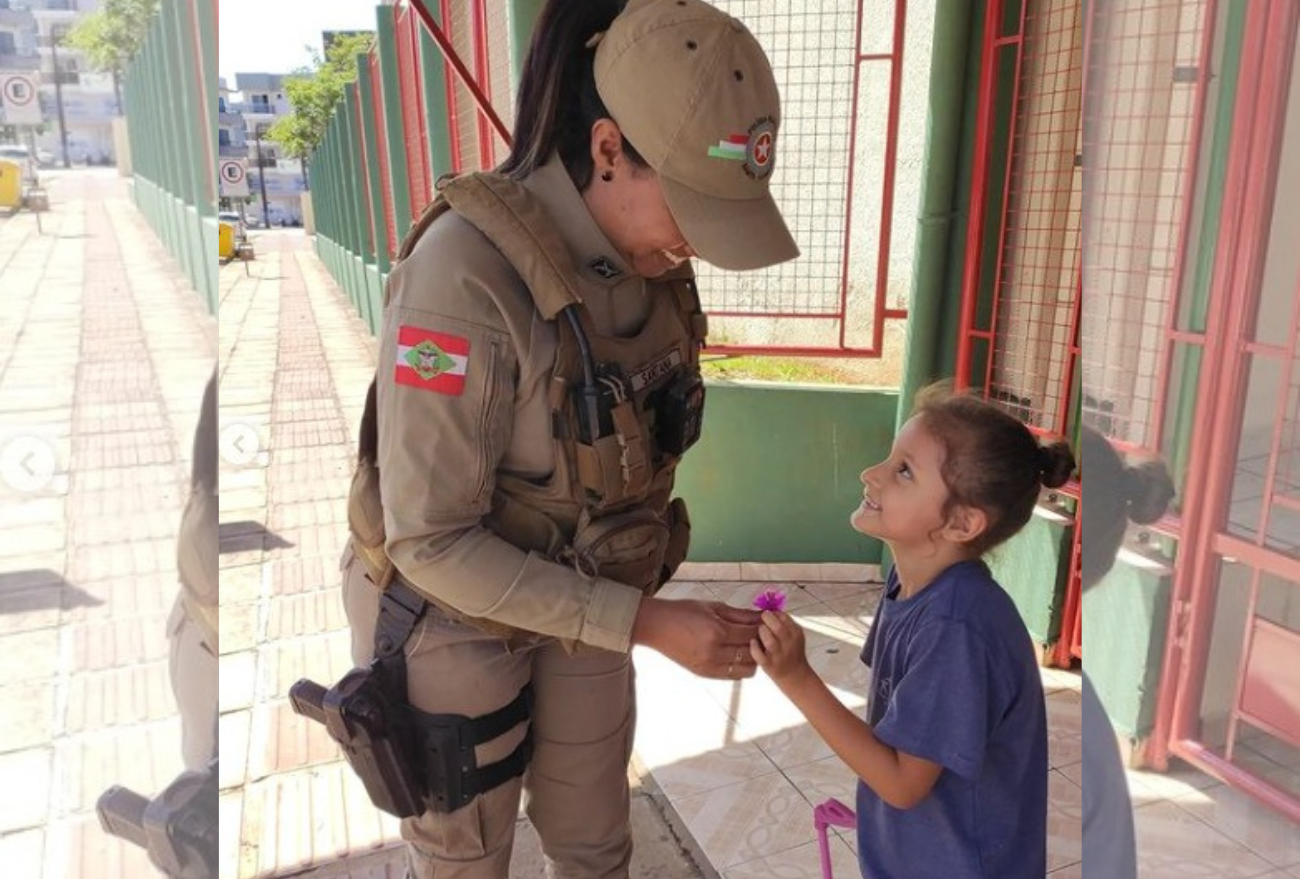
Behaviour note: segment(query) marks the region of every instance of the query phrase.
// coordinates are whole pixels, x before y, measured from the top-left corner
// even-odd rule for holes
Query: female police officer
[[[514,149],[498,172],[453,179],[409,237],[387,287],[377,376],[362,431],[362,455],[348,506],[352,539],[343,557],[344,592],[358,665],[396,649],[417,728],[423,811],[403,820],[412,877],[506,877],[521,788],[553,876],[626,877],[631,851],[627,770],[635,722],[631,645],[646,644],[702,676],[740,678],[754,673],[747,645],[756,629],[756,614],[715,603],[656,599],[653,594],[685,555],[689,524],[681,500],[670,501],[675,463],[698,435],[703,393],[697,357],[705,332],[688,260],[695,255],[727,270],[757,269],[799,253],[769,193],[779,125],[779,95],[764,51],[740,22],[696,0],[600,0],[551,0],[539,20],[520,88]]]

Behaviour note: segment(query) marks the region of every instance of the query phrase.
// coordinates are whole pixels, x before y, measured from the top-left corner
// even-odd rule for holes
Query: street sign
[[[221,158],[219,164],[220,193],[221,197],[249,197],[249,192],[247,173],[247,159],[241,159]]]
[[[39,98],[39,85],[38,74],[31,72],[0,72],[0,108],[3,112],[3,123],[11,125],[38,125],[43,122],[41,106]]]

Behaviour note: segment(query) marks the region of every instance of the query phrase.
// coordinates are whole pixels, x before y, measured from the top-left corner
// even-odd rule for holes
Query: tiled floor
[[[832,796],[852,805],[856,779],[763,673],[743,682],[701,681],[650,650],[637,650],[639,713],[637,752],[723,879],[820,877],[820,861],[812,819],[812,807]],[[844,703],[858,712],[864,707],[868,673],[858,654],[882,587],[854,582],[800,582],[786,584],[787,607],[805,628],[812,665]],[[1049,714],[1050,763],[1049,872],[1054,879],[1079,876],[1081,855],[1080,718],[1079,677],[1074,674],[1045,669],[1042,673]],[[767,585],[761,582],[679,581],[667,587],[670,597],[714,599],[745,607]],[[854,833],[847,831],[830,841],[836,877],[857,877]]]
[[[1300,876],[1300,827],[1260,805],[1256,801],[1185,764],[1180,764],[1167,774],[1129,771],[1129,786],[1135,809],[1141,879],[1182,879],[1186,877],[1260,877],[1264,879],[1293,879]],[[1286,766],[1260,754],[1241,754],[1256,770],[1282,786],[1296,790],[1300,781],[1300,750],[1276,749],[1264,745],[1262,750],[1292,763]]]
[[[764,675],[736,684],[698,680],[654,653],[637,652],[640,711],[637,751],[723,879],[820,877],[820,864],[811,818],[812,806],[832,796],[851,804],[855,780]],[[1300,828],[1250,798],[1185,765],[1168,774],[1132,771],[1128,774],[1136,814],[1140,879],[1188,879],[1192,877],[1259,877],[1263,879],[1300,879]],[[814,665],[848,707],[863,708],[867,671],[856,658],[880,589],[856,583],[808,582],[787,584],[790,610],[806,629]],[[1042,675],[1049,713],[1049,875],[1055,879],[1080,876],[1082,791],[1079,678],[1075,673],[1043,668]],[[1238,758],[1282,787],[1300,791],[1300,750],[1247,731]],[[681,581],[670,585],[668,595],[716,599],[744,607],[765,584],[721,581]],[[836,877],[858,877],[851,830],[831,842]]]

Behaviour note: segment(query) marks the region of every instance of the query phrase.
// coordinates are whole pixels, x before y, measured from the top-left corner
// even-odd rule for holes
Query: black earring
[[[603,182],[610,182],[614,179],[614,175],[611,170],[607,170],[601,173],[600,177]]]

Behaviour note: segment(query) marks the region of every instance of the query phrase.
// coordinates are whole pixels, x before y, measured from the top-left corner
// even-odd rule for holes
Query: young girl
[[[843,706],[807,664],[802,630],[787,615],[767,612],[750,653],[859,779],[857,805],[860,868],[867,879],[1042,879],[1046,871],[1047,748],[1045,703],[1033,645],[1013,603],[980,558],[1020,530],[1030,518],[1041,488],[1063,485],[1075,464],[1065,442],[1041,447],[1028,429],[1011,416],[978,399],[929,388],[895,440],[889,459],[863,472],[864,500],[849,518],[854,529],[885,541],[896,560],[861,658],[873,671],[865,721]]]

